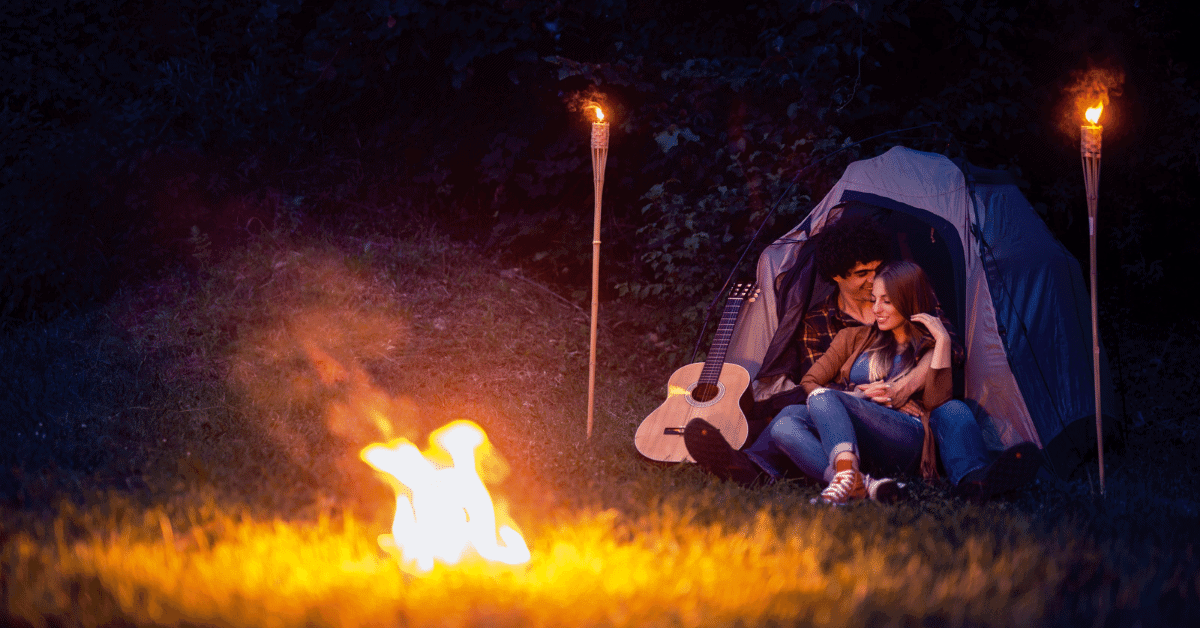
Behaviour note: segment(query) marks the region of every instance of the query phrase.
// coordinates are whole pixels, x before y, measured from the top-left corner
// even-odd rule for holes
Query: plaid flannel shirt
[[[859,326],[863,324],[838,308],[838,292],[834,291],[824,300],[808,311],[803,322],[803,329],[800,339],[801,365],[794,381],[798,381],[828,349],[838,332],[849,327]],[[959,365],[963,364],[964,352],[955,332],[942,309],[937,305],[934,312],[950,333],[952,344],[952,364]]]

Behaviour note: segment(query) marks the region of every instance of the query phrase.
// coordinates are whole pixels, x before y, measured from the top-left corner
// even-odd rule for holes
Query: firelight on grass
[[[388,444],[373,444],[363,449],[360,455],[363,460],[392,479],[397,495],[396,511],[391,535],[381,535],[378,542],[385,550],[397,554],[403,567],[421,572],[431,571],[436,561],[452,566],[473,553],[485,560],[514,565],[526,563],[530,558],[530,552],[521,534],[511,525],[499,523],[492,499],[478,471],[479,449],[487,445],[487,437],[480,427],[469,421],[459,420],[441,427],[430,436],[431,448],[424,454],[406,439],[397,439]]]

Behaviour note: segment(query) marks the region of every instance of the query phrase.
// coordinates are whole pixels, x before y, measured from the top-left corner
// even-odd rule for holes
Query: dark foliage
[[[604,104],[614,122],[604,205],[605,293],[689,304],[706,302],[749,245],[754,250],[800,217],[851,161],[901,143],[1015,171],[1052,229],[1076,252],[1086,252],[1081,176],[1074,153],[1079,119],[1071,89],[1089,69],[1103,68],[1125,78],[1110,89],[1100,227],[1103,275],[1125,301],[1145,302],[1168,281],[1196,226],[1194,203],[1200,103],[1174,3],[1152,1],[1089,3],[1059,0],[1021,9],[993,0],[833,0],[760,3],[482,0],[177,2],[13,1],[0,6],[3,145],[0,312],[6,325],[53,315],[104,298],[119,283],[195,257],[198,244],[214,248],[281,220],[316,228],[351,225],[393,230],[418,219],[440,219],[548,280],[585,289],[591,222],[585,103]],[[750,240],[770,214],[757,244]]]

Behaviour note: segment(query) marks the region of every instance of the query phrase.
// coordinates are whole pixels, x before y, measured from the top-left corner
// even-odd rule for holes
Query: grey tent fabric
[[[767,247],[758,260],[757,277],[763,296],[742,310],[726,359],[746,367],[754,379],[754,395],[759,401],[794,389],[800,374],[788,371],[788,348],[805,308],[832,288],[811,270],[812,241],[826,225],[850,213],[871,216],[893,234],[894,255],[919,262],[930,276],[944,308],[958,329],[967,354],[960,392],[973,407],[996,446],[1005,447],[1028,441],[1045,449],[1052,467],[1064,476],[1090,444],[1082,427],[1095,424],[1089,294],[1078,262],[1058,243],[1006,173],[954,162],[941,155],[896,147],[877,157],[852,163],[835,186],[798,226]],[[1102,407],[1112,416],[1111,380],[1102,353]]]

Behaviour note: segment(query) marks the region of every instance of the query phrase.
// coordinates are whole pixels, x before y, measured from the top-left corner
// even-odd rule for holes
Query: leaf
[[[680,132],[677,127],[673,126],[655,135],[654,138],[658,144],[663,153],[667,153],[673,148],[679,144],[678,139]]]

